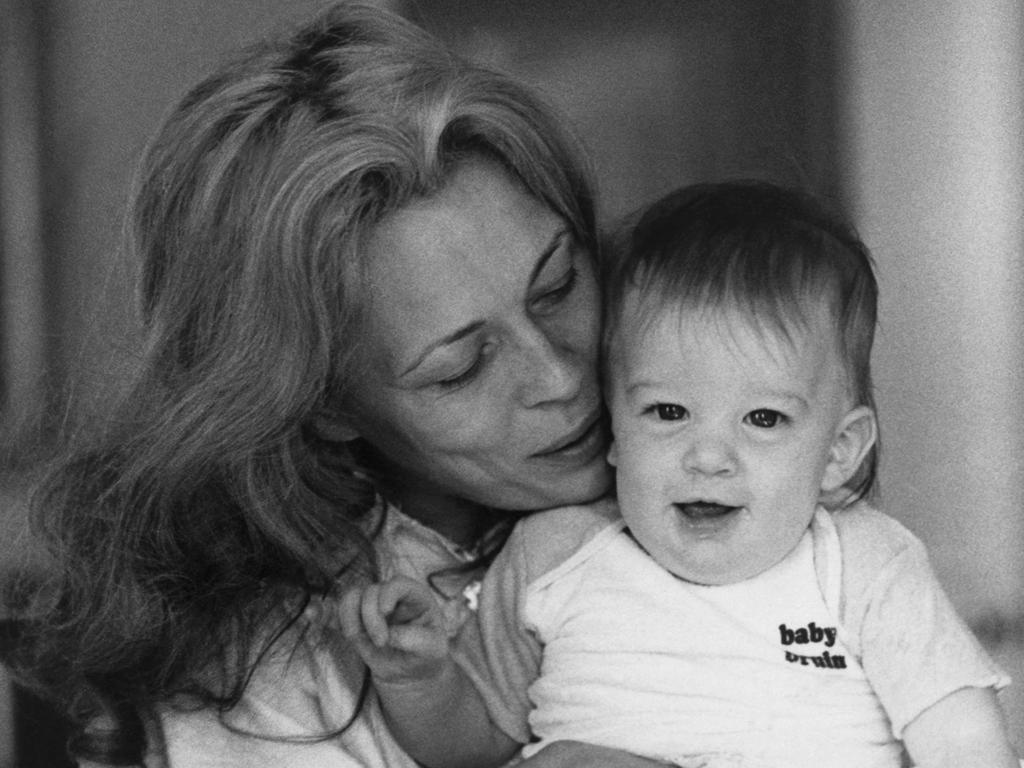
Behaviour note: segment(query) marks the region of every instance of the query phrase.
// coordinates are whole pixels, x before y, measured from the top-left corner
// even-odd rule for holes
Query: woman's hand
[[[641,757],[631,753],[610,748],[580,742],[560,741],[547,746],[535,755],[516,765],[516,768],[664,768],[665,763]]]
[[[449,656],[448,641],[441,609],[426,585],[405,577],[396,577],[386,581],[348,590],[342,596],[338,610],[338,617],[344,637],[352,643],[378,682],[390,683],[427,680],[441,675]]]

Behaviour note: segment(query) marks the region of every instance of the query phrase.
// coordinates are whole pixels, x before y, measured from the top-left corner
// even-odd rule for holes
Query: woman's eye
[[[555,284],[547,288],[534,300],[534,304],[546,305],[559,303],[571,293],[577,284],[578,276],[578,272],[575,266],[571,266]]]
[[[660,403],[654,406],[654,410],[661,421],[678,421],[684,419],[687,415],[687,410],[681,405],[670,403]]]
[[[769,409],[760,409],[750,412],[745,419],[753,426],[768,429],[776,427],[785,419],[784,415],[776,411]]]
[[[454,389],[471,381],[478,373],[482,367],[484,359],[484,354],[478,354],[474,359],[471,365],[459,373],[451,377],[439,380],[436,384],[443,389]]]

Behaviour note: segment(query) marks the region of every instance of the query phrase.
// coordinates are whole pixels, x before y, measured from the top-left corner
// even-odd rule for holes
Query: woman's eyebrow
[[[543,270],[549,260],[567,238],[571,236],[567,227],[563,227],[556,232],[547,246],[541,253],[534,266],[529,278],[528,285],[532,285]]]
[[[402,372],[399,374],[399,378],[403,377],[415,370],[433,351],[441,347],[455,342],[479,330],[485,323],[481,320],[469,324],[437,340],[424,349],[420,355]]]
[[[434,350],[455,342],[477,331],[484,325],[484,321],[475,321],[439,339],[427,346],[407,368],[399,374],[399,378],[404,377],[416,369]],[[528,285],[532,285],[543,270],[550,259],[567,238],[571,236],[567,226],[556,231],[547,245],[540,254],[530,274]]]

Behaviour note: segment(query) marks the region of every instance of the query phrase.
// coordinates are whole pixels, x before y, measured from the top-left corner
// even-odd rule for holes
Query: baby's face
[[[824,314],[807,329],[793,328],[789,337],[769,328],[760,328],[735,310],[666,310],[640,323],[636,294],[627,297],[609,360],[609,398],[615,440],[609,458],[617,468],[617,490],[623,516],[637,540],[664,567],[683,579],[702,584],[734,583],[756,575],[780,561],[795,547],[814,514],[834,440],[850,407],[844,373]]]

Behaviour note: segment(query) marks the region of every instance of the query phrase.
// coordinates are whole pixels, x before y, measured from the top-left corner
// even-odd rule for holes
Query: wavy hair
[[[70,438],[32,497],[34,522],[48,546],[53,568],[15,596],[22,620],[12,667],[82,725],[103,714],[114,726],[101,734],[81,729],[72,749],[81,757],[121,764],[139,763],[145,750],[144,718],[159,702],[184,701],[226,710],[238,702],[257,663],[292,626],[312,595],[327,592],[345,569],[374,572],[371,513],[375,490],[357,453],[317,431],[318,419],[344,411],[349,386],[360,374],[365,264],[361,244],[382,216],[442,188],[455,165],[471,155],[487,156],[568,222],[585,248],[595,249],[594,205],[578,142],[545,104],[511,78],[464,61],[409,21],[370,7],[339,3],[285,38],[254,47],[193,88],[169,114],[142,157],[125,230],[125,249],[141,266],[139,300],[146,342],[137,378],[102,430]]]

